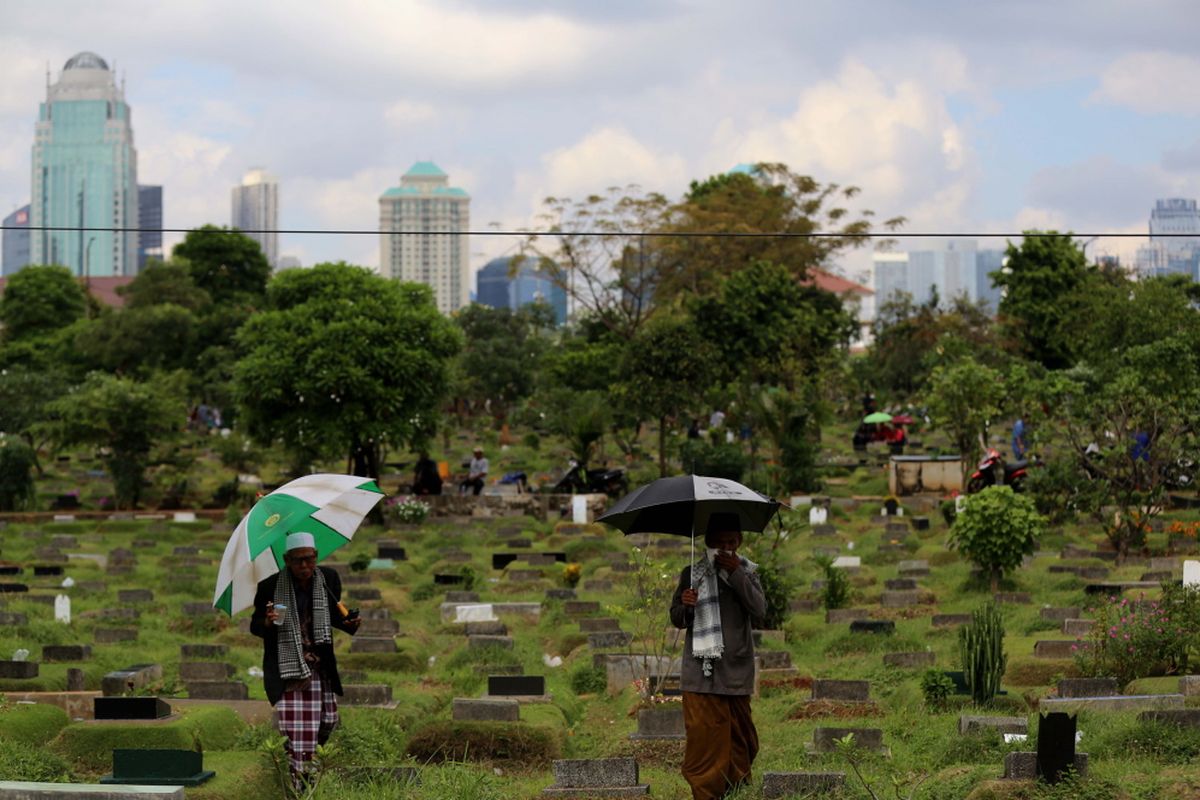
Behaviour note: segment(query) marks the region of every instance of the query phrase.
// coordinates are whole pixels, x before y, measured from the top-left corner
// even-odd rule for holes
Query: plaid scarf
[[[722,657],[724,646],[718,595],[718,580],[728,582],[728,573],[717,570],[706,552],[692,566],[692,582],[698,592],[697,603],[694,610],[692,650],[694,657],[702,660],[703,674],[707,677],[712,676],[713,662]],[[740,566],[749,573],[756,571],[756,564],[739,555]]]
[[[280,574],[274,597],[275,605],[286,605],[284,624],[279,629],[277,640],[280,675],[284,680],[303,680],[309,678],[312,671],[303,654],[303,633],[295,598],[295,589],[289,570],[285,567]],[[314,570],[311,584],[312,594],[313,644],[327,644],[332,642],[332,633],[326,587],[322,572],[319,568]]]

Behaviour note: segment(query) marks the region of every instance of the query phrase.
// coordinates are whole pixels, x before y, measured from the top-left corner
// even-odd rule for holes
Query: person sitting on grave
[[[739,516],[734,513],[713,513],[708,522],[705,535],[706,551],[696,562],[682,569],[669,614],[674,627],[686,630],[680,680],[686,737],[682,774],[690,786],[694,800],[719,799],[750,780],[751,767],[758,750],[758,736],[751,714],[750,699],[754,689],[755,663],[751,621],[765,617],[766,602],[755,564],[736,553],[743,540]]]
[[[339,722],[336,696],[343,694],[332,642],[333,627],[354,635],[362,620],[341,603],[341,579],[334,569],[317,566],[314,535],[296,531],[285,538],[285,569],[258,584],[250,626],[251,633],[264,639],[263,671],[266,694],[275,711],[276,728],[286,739],[293,779],[299,786],[304,780],[319,745],[324,745]]]
[[[459,483],[460,494],[465,494],[468,489],[473,490],[473,495],[480,495],[489,469],[489,464],[482,448],[477,446],[473,451],[473,457],[469,463],[467,477]]]

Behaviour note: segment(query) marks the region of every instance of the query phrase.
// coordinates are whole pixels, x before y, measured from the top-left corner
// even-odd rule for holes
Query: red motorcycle
[[[993,485],[1008,485],[1016,492],[1022,492],[1028,476],[1029,460],[1021,460],[1008,464],[998,449],[990,448],[985,454],[968,480],[966,492],[971,495]]]

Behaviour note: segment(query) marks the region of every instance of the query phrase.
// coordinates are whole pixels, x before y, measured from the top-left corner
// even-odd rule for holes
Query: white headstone
[[[813,506],[810,510],[809,519],[810,525],[825,524],[827,519],[827,508],[817,506]]]
[[[70,624],[71,620],[71,602],[69,596],[64,594],[60,594],[55,596],[55,621],[65,624]]]
[[[861,566],[861,558],[857,556],[838,556],[832,563],[832,567],[845,568],[856,568]]]
[[[26,661],[30,653],[31,652],[27,649],[22,648],[15,651],[13,654],[12,660],[21,662]]]
[[[74,579],[68,576],[60,584],[62,588],[72,588],[75,584]]]
[[[186,511],[174,512],[173,522],[177,522],[186,523],[195,522],[197,518],[194,512]]]
[[[589,521],[588,516],[587,497],[575,494],[572,499],[572,512],[573,522],[577,524],[587,524]]]
[[[495,615],[492,604],[468,604],[460,605],[455,608],[455,622],[461,623],[487,621],[494,621],[498,619]]]
[[[1183,566],[1183,586],[1196,586],[1200,587],[1200,561],[1194,560],[1185,560]]]
[[[958,495],[955,499],[955,510],[956,514],[963,512],[966,506],[967,499],[965,495]]]

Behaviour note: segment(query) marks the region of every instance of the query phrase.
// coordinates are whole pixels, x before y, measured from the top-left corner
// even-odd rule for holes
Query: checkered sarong
[[[321,728],[332,731],[339,721],[336,697],[332,691],[324,687],[319,674],[314,672],[305,688],[284,691],[283,695],[275,707],[276,724],[280,733],[288,739],[287,748],[293,775],[303,774],[314,757]]]

